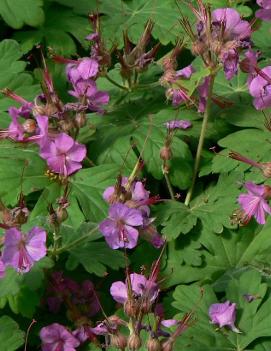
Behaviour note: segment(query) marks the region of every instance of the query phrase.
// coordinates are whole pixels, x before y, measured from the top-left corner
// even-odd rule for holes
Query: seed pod
[[[140,348],[142,344],[140,336],[136,334],[133,334],[129,336],[128,341],[128,349],[132,351],[136,351],[137,350]]]
[[[147,342],[147,350],[150,351],[161,351],[161,346],[160,341],[156,338],[149,338]]]
[[[23,124],[23,129],[24,127],[25,132],[30,133],[34,133],[36,129],[36,124],[35,120],[31,119],[27,119]]]
[[[132,317],[136,317],[139,311],[139,307],[138,302],[133,299],[128,299],[124,304],[124,311],[127,316]]]
[[[172,153],[171,148],[167,146],[163,146],[160,151],[160,158],[165,161],[167,161],[171,159],[172,157]]]
[[[125,336],[118,332],[115,334],[111,335],[111,346],[116,347],[116,348],[121,350],[125,350],[125,349],[127,345],[127,340]]]

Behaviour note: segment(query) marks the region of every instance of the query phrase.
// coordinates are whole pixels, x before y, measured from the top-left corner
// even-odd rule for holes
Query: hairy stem
[[[130,89],[118,83],[109,76],[110,75],[105,74],[104,77],[111,83],[121,89],[126,91]]]
[[[73,241],[64,246],[61,247],[55,251],[55,254],[59,254],[63,252],[71,249],[72,248],[77,246],[87,240],[93,234],[98,230],[98,226],[96,226],[96,227],[89,231],[88,233]]]
[[[185,205],[188,206],[192,197],[194,188],[198,173],[204,142],[207,129],[208,121],[210,113],[212,99],[211,101],[215,76],[216,75],[211,75],[210,77],[210,81],[207,100],[206,107],[203,118],[202,126],[197,149],[194,167],[192,181],[191,185],[187,193],[185,201]]]
[[[171,184],[169,178],[168,174],[165,171],[164,173],[163,171],[164,175],[168,189],[170,196],[172,200],[176,200],[175,197],[173,189]]]

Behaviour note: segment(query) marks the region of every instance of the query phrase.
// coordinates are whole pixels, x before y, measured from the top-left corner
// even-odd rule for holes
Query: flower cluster
[[[133,249],[137,244],[139,235],[146,239],[148,241],[155,247],[160,248],[164,243],[164,241],[158,233],[154,225],[153,224],[154,218],[150,218],[150,210],[149,205],[157,202],[157,198],[151,198],[148,191],[145,189],[144,184],[140,181],[131,181],[126,177],[122,177],[115,186],[111,186],[106,189],[103,194],[104,200],[110,205],[108,218],[101,222],[99,228],[109,246],[114,249],[123,248]]]
[[[239,60],[239,50],[245,48],[249,48],[250,44],[251,28],[249,22],[242,20],[239,13],[235,9],[229,8],[223,8],[214,10],[209,19],[209,13],[204,7],[199,11],[195,11],[198,20],[197,25],[197,41],[194,42],[194,52],[201,55],[206,64],[211,64],[210,59],[215,62],[217,60],[223,65],[226,79],[231,80],[236,73],[237,75]]]
[[[11,107],[9,111],[12,121],[7,130],[1,130],[1,137],[6,138],[25,143],[29,142],[38,144],[40,156],[47,161],[47,165],[51,171],[65,177],[66,177],[83,167],[81,163],[86,156],[86,147],[76,142],[72,136],[77,128],[75,119],[71,120],[71,115],[67,110],[65,113],[65,106],[58,101],[57,105],[62,107],[58,110],[53,101],[42,95],[35,99],[35,103],[24,102],[20,108]],[[11,92],[7,91],[6,94],[17,101],[22,102],[20,97]]]

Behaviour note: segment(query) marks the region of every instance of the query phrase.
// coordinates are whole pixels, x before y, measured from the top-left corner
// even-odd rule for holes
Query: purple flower
[[[85,98],[89,109],[92,111],[96,111],[100,113],[103,113],[102,106],[109,103],[109,95],[107,92],[103,91],[98,91],[96,84],[92,79],[85,80],[79,79],[74,86],[74,90],[69,92],[71,95],[79,99]]]
[[[106,219],[100,224],[99,228],[108,244],[112,249],[116,249],[125,247],[131,249],[135,247],[137,243],[139,233],[135,227],[141,226],[143,223],[143,219],[142,215],[140,211],[136,209],[132,209],[125,205],[120,203],[116,203],[111,206],[109,210],[109,218]]]
[[[167,122],[166,121],[165,125],[169,130],[176,129],[187,129],[191,127],[192,125],[191,121],[187,120],[171,120]]]
[[[172,105],[175,107],[179,106],[182,103],[188,100],[189,100],[189,96],[187,94],[184,90],[184,89],[169,88],[166,92],[166,96],[170,99],[172,100]]]
[[[157,284],[151,280],[149,280],[143,275],[135,273],[130,274],[131,286],[134,296],[137,298],[141,297],[148,298],[149,301],[152,302],[156,299],[159,293],[159,289]],[[110,289],[110,293],[114,300],[122,304],[124,304],[128,298],[127,283],[121,281],[117,281],[112,284]]]
[[[177,71],[176,72],[175,78],[178,79],[178,78],[185,79],[189,79],[191,76],[195,71],[195,70],[192,65],[189,65],[184,68]]]
[[[0,279],[4,277],[5,275],[5,268],[6,268],[4,263],[3,262],[1,256],[0,259]]]
[[[20,117],[27,118],[29,117],[31,112],[32,112],[33,104],[32,102],[24,102],[21,107],[18,108],[14,107],[10,107],[8,111],[11,117],[16,117],[16,118]]]
[[[66,70],[67,76],[69,80],[72,84],[76,84],[80,79],[87,80],[90,78],[94,78],[97,74],[99,69],[99,65],[97,61],[91,58],[85,58],[80,60],[79,60],[77,64],[71,63],[67,65]]]
[[[251,28],[249,22],[242,20],[238,11],[232,8],[220,8],[222,9],[217,9],[212,12],[212,23],[216,30],[214,30],[214,34],[221,35],[221,29],[223,29],[223,37],[224,41],[239,40],[243,40],[249,38],[251,34]]]
[[[8,129],[7,133],[7,137],[16,141],[22,141],[24,138],[24,129],[22,125],[20,124],[18,120],[19,116],[12,116],[12,121],[9,126]]]
[[[228,80],[232,79],[234,75],[236,75],[238,71],[238,67],[239,57],[238,53],[235,49],[231,49],[223,53],[222,58],[222,62],[224,66],[224,70],[227,81]]]
[[[270,21],[271,19],[271,0],[257,0],[257,4],[263,8],[257,11],[256,12],[255,16],[261,19],[266,21]]]
[[[206,107],[208,94],[209,90],[210,80],[211,79],[210,77],[206,77],[201,85],[198,86],[199,100],[198,112],[204,113]]]
[[[46,233],[43,229],[38,227],[34,227],[26,234],[24,234],[16,228],[12,228],[7,230],[5,234],[4,248],[3,253],[2,260],[5,265],[9,265],[15,268],[19,272],[25,273],[29,271],[35,262],[38,261],[46,255]]]
[[[253,104],[257,110],[261,110],[267,108],[271,106],[271,66],[268,66],[258,71],[258,75],[250,81],[249,86],[249,91],[253,98]]]
[[[257,185],[251,182],[248,182],[244,184],[249,194],[243,194],[239,195],[238,200],[239,203],[246,215],[249,220],[253,215],[259,224],[265,224],[265,212],[271,215],[271,209],[266,200],[267,190],[266,186],[262,185]]]
[[[42,341],[42,351],[75,351],[75,348],[79,346],[80,342],[63,326],[57,323],[54,323],[46,327],[43,327],[40,332],[40,337]]]
[[[65,176],[69,176],[76,171],[82,168],[81,161],[85,158],[86,154],[86,147],[76,142],[73,138],[68,135],[64,133],[60,133],[54,140],[48,140],[46,144],[42,148],[40,154],[41,157],[46,160],[49,167],[53,172],[58,173]]]
[[[212,304],[209,309],[209,316],[211,320],[211,323],[216,324],[221,328],[225,326],[227,326],[231,328],[233,332],[240,333],[240,332],[234,325],[236,317],[236,304],[229,301],[224,302],[226,303],[222,303]]]

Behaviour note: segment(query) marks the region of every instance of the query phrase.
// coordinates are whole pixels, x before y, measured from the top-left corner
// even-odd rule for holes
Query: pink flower
[[[159,289],[157,284],[151,280],[149,280],[143,275],[135,273],[130,274],[131,285],[133,293],[137,297],[147,297],[152,303],[156,299],[159,293]],[[110,289],[110,293],[114,299],[116,301],[120,303],[124,304],[128,298],[127,284],[121,281],[117,281],[112,284]]]
[[[19,272],[27,273],[33,266],[34,262],[38,261],[46,255],[46,233],[43,229],[38,227],[34,227],[26,234],[24,234],[16,228],[11,228],[6,231],[5,236],[4,247],[2,259],[3,262],[6,266],[9,265],[15,268]]]
[[[5,268],[6,268],[4,263],[3,262],[1,256],[0,259],[0,279],[4,277],[5,275]]]
[[[97,74],[99,69],[99,65],[97,61],[91,58],[83,58],[75,63],[71,63],[67,65],[66,71],[68,78],[72,84],[76,84],[80,79],[86,80],[90,78],[94,78]]]
[[[271,0],[257,0],[257,4],[263,8],[263,9],[258,10],[255,15],[259,18],[266,21],[270,21],[271,19]]]
[[[46,144],[41,148],[40,156],[46,160],[49,167],[53,172],[58,173],[65,176],[69,176],[76,171],[82,168],[81,161],[85,158],[86,154],[86,147],[76,142],[73,138],[68,135],[64,133],[60,133],[54,140],[48,140]]]
[[[229,326],[232,330],[233,331],[237,333],[241,333],[240,332],[234,325],[236,317],[236,304],[229,301],[224,302],[226,303],[222,303],[212,304],[209,309],[209,315],[211,319],[211,323],[216,324],[221,328],[225,326]]]
[[[101,232],[104,236],[108,244],[112,249],[116,249],[125,247],[131,249],[136,246],[139,234],[138,230],[135,227],[141,226],[143,223],[143,219],[142,215],[140,211],[136,209],[132,209],[125,205],[121,203],[116,203],[111,206],[109,210],[109,218],[105,219],[100,225],[99,228]]]
[[[166,121],[165,125],[169,130],[178,129],[187,129],[191,127],[192,125],[191,121],[187,120],[171,120],[167,122]]]
[[[258,71],[258,74],[250,81],[249,86],[249,91],[253,98],[253,104],[257,110],[261,110],[266,108],[271,107],[271,66],[268,66]]]
[[[201,85],[198,86],[199,100],[198,112],[204,113],[206,107],[208,94],[209,90],[210,80],[211,79],[210,77],[206,77]]]
[[[240,15],[238,11],[232,8],[220,8],[222,9],[217,9],[212,12],[212,23],[214,28],[213,35],[218,34],[216,35],[220,36],[223,28],[223,37],[224,41],[238,40],[242,41],[250,37],[251,33],[251,28],[249,22],[241,19]]]
[[[239,195],[238,200],[239,203],[249,220],[253,215],[259,224],[265,224],[265,212],[271,215],[271,209],[266,200],[266,198],[268,195],[269,191],[267,187],[263,185],[257,185],[251,182],[248,182],[244,185],[248,192],[248,194],[243,194]]]
[[[75,348],[79,346],[80,342],[63,326],[57,323],[54,323],[46,327],[43,327],[40,332],[40,337],[42,341],[42,351],[75,351]]]

